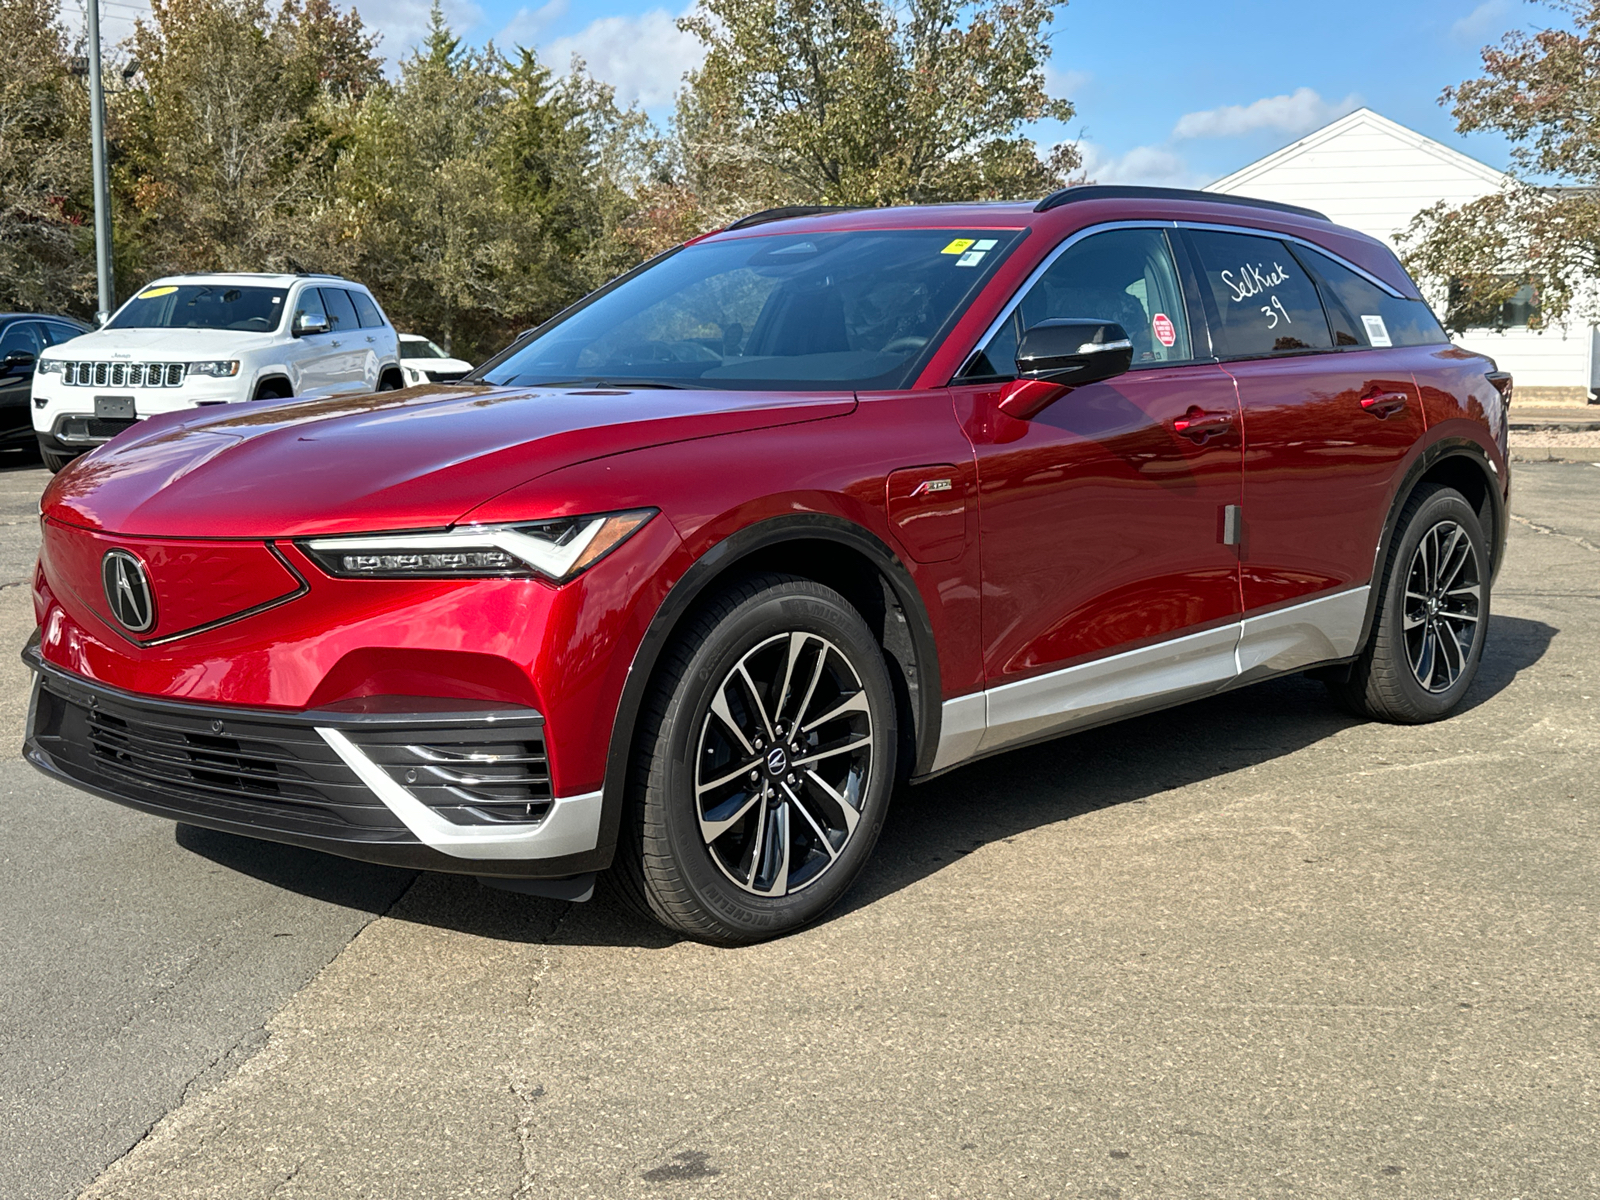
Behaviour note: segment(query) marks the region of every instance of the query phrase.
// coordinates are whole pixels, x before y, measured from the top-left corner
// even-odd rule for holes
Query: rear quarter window
[[[374,328],[383,326],[384,320],[374,301],[364,293],[352,289],[348,293],[353,302],[362,328]]]
[[[1425,301],[1397,297],[1324,253],[1300,245],[1294,252],[1315,276],[1322,290],[1337,346],[1378,348],[1447,343],[1449,338]]]

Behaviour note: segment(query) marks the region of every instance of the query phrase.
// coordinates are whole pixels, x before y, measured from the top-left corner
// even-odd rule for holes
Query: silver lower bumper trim
[[[537,823],[476,826],[461,826],[446,819],[419,800],[370,759],[340,730],[319,726],[315,730],[383,804],[424,844],[451,857],[484,860],[523,860],[558,857],[592,851],[598,843],[602,804],[602,791],[556,798],[548,814]]]

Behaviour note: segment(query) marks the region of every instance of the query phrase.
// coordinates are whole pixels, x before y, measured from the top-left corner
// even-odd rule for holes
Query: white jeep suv
[[[403,387],[397,333],[365,287],[336,276],[240,273],[189,275],[159,279],[133,296],[98,330],[46,351],[37,361],[33,383],[33,425],[47,466],[57,471],[73,457],[104,442],[142,417],[195,406],[274,398],[311,397]]]

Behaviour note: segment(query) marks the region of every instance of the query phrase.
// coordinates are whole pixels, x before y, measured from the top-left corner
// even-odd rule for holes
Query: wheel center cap
[[[768,773],[775,777],[780,777],[788,770],[789,762],[786,750],[780,746],[775,746],[767,752],[765,763]]]

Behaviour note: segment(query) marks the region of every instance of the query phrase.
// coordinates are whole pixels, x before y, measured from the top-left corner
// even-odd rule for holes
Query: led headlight
[[[211,361],[192,362],[187,364],[187,374],[192,375],[200,375],[216,377],[231,377],[238,374],[240,364],[238,360],[215,360]]]
[[[542,576],[558,582],[572,578],[608,554],[656,515],[655,508],[512,525],[465,525],[442,530],[411,533],[322,538],[299,543],[300,547],[330,575],[347,578],[458,578]]]
[[[65,360],[40,359],[36,361],[35,368],[36,373],[42,375],[61,374],[65,366]]]

